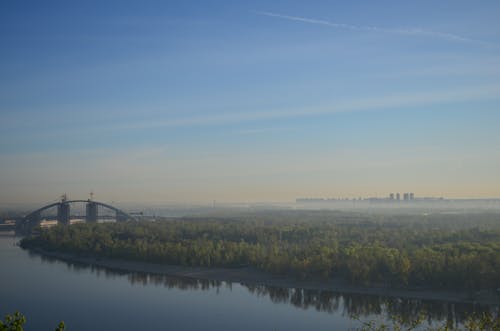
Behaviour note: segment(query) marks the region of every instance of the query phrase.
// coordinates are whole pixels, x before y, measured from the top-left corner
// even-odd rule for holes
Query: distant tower
[[[390,200],[394,200],[394,193],[390,193],[389,198]]]
[[[409,199],[409,193],[404,193],[403,196],[404,201],[408,201]]]
[[[401,197],[400,198],[400,193],[396,193],[396,200],[398,200],[399,201]]]
[[[414,200],[414,193],[410,193],[409,195],[409,199],[412,200]]]

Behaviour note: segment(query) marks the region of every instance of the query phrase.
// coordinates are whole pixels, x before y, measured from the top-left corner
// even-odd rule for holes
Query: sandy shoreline
[[[479,304],[500,306],[500,296],[493,291],[470,292],[448,291],[429,289],[413,289],[382,287],[373,287],[355,286],[341,280],[299,280],[289,277],[273,275],[250,267],[234,268],[225,268],[191,267],[171,265],[164,265],[145,262],[104,258],[82,257],[64,253],[47,251],[39,249],[29,248],[31,252],[69,262],[81,263],[111,269],[128,272],[148,273],[162,275],[216,281],[221,281],[251,285],[261,285],[286,288],[298,288],[314,290],[324,290],[343,293],[382,296],[413,299],[443,301],[445,302]]]

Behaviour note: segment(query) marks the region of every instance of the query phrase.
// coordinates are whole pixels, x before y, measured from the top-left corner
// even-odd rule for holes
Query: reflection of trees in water
[[[478,313],[489,312],[495,316],[499,314],[499,307],[475,304],[455,303],[428,300],[406,299],[397,299],[391,298],[386,305],[388,316],[397,316],[405,322],[407,322],[419,315],[423,314],[429,323],[433,321],[445,321],[450,325],[455,324],[455,325],[459,324],[469,317],[474,313]]]
[[[269,297],[273,303],[290,304],[298,308],[305,309],[313,308],[318,311],[332,313],[338,312],[349,317],[369,317],[373,315],[386,316],[390,319],[396,319],[407,323],[423,313],[429,323],[444,321],[450,324],[459,324],[473,313],[491,312],[494,316],[500,314],[500,307],[457,303],[450,303],[438,301],[386,297],[382,296],[333,292],[324,290],[317,290],[294,288],[284,288],[259,285],[242,284],[252,294],[263,297]],[[97,275],[112,279],[118,276],[126,276],[129,282],[134,285],[151,285],[184,290],[208,290],[214,288],[218,291],[223,285],[231,290],[231,283],[219,281],[203,280],[184,277],[177,277],[141,272],[133,272],[97,266],[90,264],[74,262],[64,262],[71,271],[89,270]],[[54,263],[62,263],[59,259],[30,252],[30,256],[40,256],[43,262]]]
[[[221,281],[209,280],[205,280],[190,278],[173,277],[169,276],[154,274],[134,272],[133,273],[129,272],[127,275],[129,282],[134,285],[152,285],[178,289],[185,290],[201,290],[205,291],[213,288],[218,289],[225,284],[227,287],[231,287],[226,283]]]
[[[62,261],[60,259],[35,253],[30,253],[31,256],[39,256],[43,262],[50,263],[64,263],[69,270],[77,272],[85,270],[89,270],[93,273],[100,277],[104,276],[107,279],[113,279],[119,276],[126,276],[129,282],[133,285],[152,285],[185,290],[208,290],[212,288],[218,289],[223,285],[228,288],[232,287],[231,283],[213,280],[206,280],[184,277],[175,277],[152,273],[127,271],[107,267],[103,267],[91,264],[69,261]]]
[[[448,303],[444,302],[425,300],[395,298],[371,295],[351,294],[319,290],[278,288],[261,285],[244,285],[253,295],[269,297],[274,303],[289,303],[296,307],[303,309],[313,308],[317,310],[330,313],[339,312],[352,318],[357,317],[368,317],[372,315],[381,315],[391,319],[396,318],[404,323],[408,323],[423,314],[429,322],[446,321],[451,324],[458,324],[462,322],[473,313],[489,312],[495,315],[499,315],[499,307],[493,307],[469,304]]]

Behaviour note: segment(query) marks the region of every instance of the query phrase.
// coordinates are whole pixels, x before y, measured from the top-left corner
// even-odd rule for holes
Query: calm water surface
[[[141,273],[125,273],[85,265],[68,263],[31,254],[15,245],[19,238],[0,236],[0,315],[20,311],[27,316],[26,330],[53,330],[60,320],[64,320],[69,331],[90,330],[348,330],[360,326],[359,320],[386,320],[396,315],[405,318],[425,311],[430,323],[441,323],[448,320],[458,324],[463,314],[479,310],[497,310],[499,307],[483,307],[411,300],[405,300],[371,296],[349,295],[325,291],[277,288],[220,282],[212,282],[161,276]]]

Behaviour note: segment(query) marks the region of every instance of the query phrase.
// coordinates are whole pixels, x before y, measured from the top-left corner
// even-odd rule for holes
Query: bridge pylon
[[[65,202],[61,202],[57,207],[57,220],[59,224],[69,224],[70,222],[70,207],[69,203]]]
[[[90,200],[89,200],[86,205],[86,221],[96,223],[98,219],[98,204]]]

